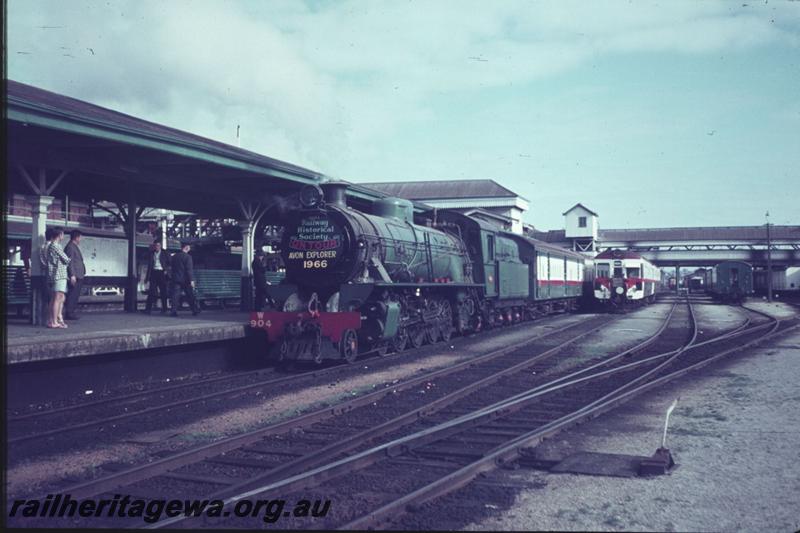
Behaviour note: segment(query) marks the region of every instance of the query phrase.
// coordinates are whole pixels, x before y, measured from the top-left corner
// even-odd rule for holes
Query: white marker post
[[[659,475],[666,474],[669,469],[676,465],[668,448],[666,448],[666,440],[670,415],[676,407],[679,397],[672,402],[667,411],[664,426],[664,430],[662,436],[661,445],[651,457],[643,459],[640,463],[638,472],[640,476]]]
[[[661,448],[664,449],[666,448],[666,440],[667,434],[670,415],[676,406],[678,401],[677,397],[672,403],[668,409],[666,415],[661,445]]]

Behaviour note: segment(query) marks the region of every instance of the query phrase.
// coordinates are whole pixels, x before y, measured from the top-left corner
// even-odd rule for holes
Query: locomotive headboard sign
[[[296,268],[300,268],[304,270],[313,270],[324,271],[339,261],[342,252],[343,242],[343,229],[330,217],[323,215],[309,214],[300,219],[289,235],[285,260]]]

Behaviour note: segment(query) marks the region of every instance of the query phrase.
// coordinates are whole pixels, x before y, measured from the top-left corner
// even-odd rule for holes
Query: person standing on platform
[[[193,262],[191,256],[189,255],[190,247],[189,243],[181,243],[181,250],[173,255],[171,259],[171,285],[172,307],[171,316],[175,317],[180,306],[180,301],[181,291],[185,294],[192,310],[193,315],[199,314],[200,310],[194,296],[194,290],[195,284],[193,272]]]
[[[158,296],[161,301],[161,314],[167,313],[167,281],[169,260],[159,241],[155,241],[152,245],[145,282],[149,284],[148,296],[144,313],[150,314]]]
[[[43,312],[46,317],[44,320],[48,325],[52,322],[51,317],[51,305],[54,295],[52,294],[48,278],[47,249],[53,237],[53,228],[46,228],[45,233],[45,238],[44,243],[39,247],[38,254],[42,275],[44,279],[44,286],[42,292],[42,296]]]
[[[79,230],[75,229],[70,234],[70,240],[67,244],[64,249],[65,254],[70,258],[70,262],[68,266],[68,290],[66,295],[65,308],[65,316],[66,320],[78,320],[77,312],[77,308],[86,272],[83,256],[79,246],[82,234]]]
[[[67,289],[67,280],[68,276],[67,267],[71,260],[64,252],[59,244],[65,234],[61,228],[54,228],[51,233],[51,238],[46,246],[44,255],[47,277],[48,289],[51,296],[50,301],[50,313],[47,328],[68,328],[62,317],[63,306]]]
[[[266,289],[266,271],[265,256],[264,251],[260,249],[255,252],[255,256],[252,265],[253,282],[255,291],[254,311],[262,311],[267,296]]]

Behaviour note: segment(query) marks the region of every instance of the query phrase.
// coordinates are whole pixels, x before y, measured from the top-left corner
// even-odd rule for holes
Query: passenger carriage
[[[597,255],[594,260],[595,266],[595,275],[593,291],[595,300],[604,305],[620,306],[630,303],[650,303],[654,301],[657,288],[661,278],[661,270],[636,252],[619,250],[607,250]]]
[[[709,291],[713,297],[726,302],[736,303],[740,303],[748,296],[753,295],[753,269],[751,265],[742,261],[725,261],[716,265],[710,270],[709,283]]]

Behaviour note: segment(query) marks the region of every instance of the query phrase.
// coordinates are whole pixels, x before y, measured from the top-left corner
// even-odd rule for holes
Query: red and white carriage
[[[620,250],[607,250],[597,255],[594,260],[595,275],[594,284],[594,296],[596,300],[603,304],[619,306],[631,303],[649,303],[654,301],[656,290],[661,278],[660,269],[636,252]]]

